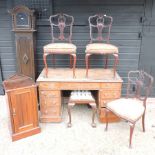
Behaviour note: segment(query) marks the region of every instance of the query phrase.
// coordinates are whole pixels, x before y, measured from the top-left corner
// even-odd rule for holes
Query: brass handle
[[[14,107],[13,110],[13,116],[16,116],[16,111]]]

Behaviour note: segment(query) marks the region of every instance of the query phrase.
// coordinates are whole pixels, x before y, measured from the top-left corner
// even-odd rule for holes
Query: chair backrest
[[[153,84],[153,80],[154,80],[152,76],[147,73],[143,71],[138,71],[138,70],[136,71],[129,71],[128,76],[127,94],[127,97],[135,97],[143,101],[144,101],[144,105],[145,107],[147,97],[148,97],[151,91],[152,86]]]
[[[71,16],[66,14],[58,13],[60,14],[52,15],[50,16],[49,19],[51,27],[51,32],[52,42],[59,41],[64,41],[71,42],[72,34],[72,29],[74,20],[73,16]]]
[[[89,23],[90,31],[90,36],[91,42],[90,40],[91,44],[93,41],[97,41],[101,42],[106,41],[104,42],[109,43],[110,37],[110,33],[113,20],[114,19],[110,16],[105,15],[101,14],[97,14],[93,16],[88,17],[90,18],[88,19]],[[98,36],[93,36],[96,34]],[[106,31],[103,31],[104,30]]]

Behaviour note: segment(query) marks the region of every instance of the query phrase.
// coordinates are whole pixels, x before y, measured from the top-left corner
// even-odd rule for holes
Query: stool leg
[[[96,127],[95,119],[95,115],[97,110],[96,105],[96,103],[89,103],[89,104],[92,108],[93,112],[92,119],[92,127]]]
[[[43,57],[45,68],[45,76],[48,77],[48,69],[46,60],[46,56],[48,55],[44,54]]]
[[[68,103],[68,109],[67,107],[68,111],[69,118],[68,127],[71,127],[72,126],[71,121],[71,108],[73,108],[75,104],[76,103]]]

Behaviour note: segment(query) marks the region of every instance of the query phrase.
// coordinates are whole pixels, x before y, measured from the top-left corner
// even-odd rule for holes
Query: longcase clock
[[[12,30],[15,34],[16,49],[17,65],[17,73],[22,74],[23,74],[32,78],[35,80],[35,58],[34,60],[35,52],[35,39],[34,32],[36,31],[35,28],[35,19],[34,12],[35,11],[31,10],[25,6],[18,6],[14,8],[10,11],[10,12],[12,16],[12,24],[13,30]]]

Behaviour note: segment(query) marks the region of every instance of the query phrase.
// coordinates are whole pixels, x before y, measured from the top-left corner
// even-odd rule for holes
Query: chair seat
[[[65,53],[64,54],[76,53],[76,46],[74,44],[70,43],[52,43],[44,46],[44,53],[57,53],[55,54],[63,53],[61,54]]]
[[[80,101],[80,102],[85,101],[89,101],[92,102],[90,101],[94,102],[95,100],[92,95],[90,91],[86,91],[82,90],[84,91],[80,91],[76,90],[78,91],[72,91],[70,97],[70,101]]]
[[[111,102],[107,103],[107,109],[108,109],[120,117],[125,119],[131,122],[135,122],[136,121],[143,115],[144,111],[144,107],[142,102],[136,99],[127,99],[123,98],[125,99],[118,99]]]
[[[111,44],[101,43],[91,43],[93,44],[88,44],[86,47],[86,53],[97,54],[118,54],[118,47],[115,46]]]

